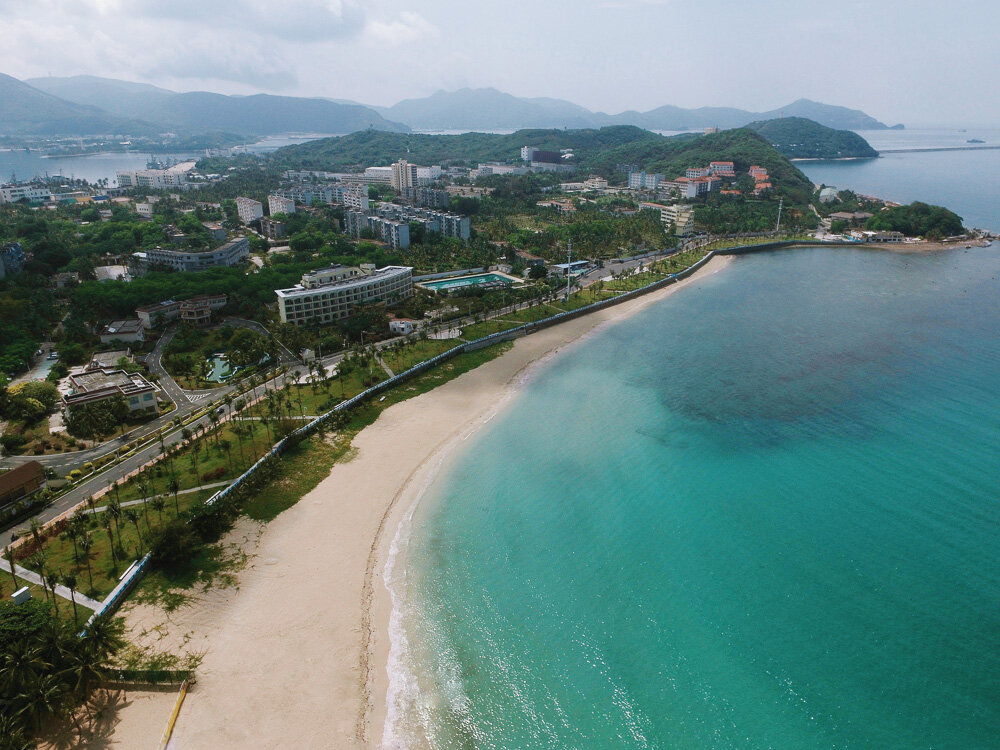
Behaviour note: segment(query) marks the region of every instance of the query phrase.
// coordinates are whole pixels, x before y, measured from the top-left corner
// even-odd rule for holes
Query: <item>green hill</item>
[[[5,74],[0,74],[0,135],[32,134],[37,135],[150,134],[158,132],[162,129],[145,121],[115,116],[98,108],[64,100],[35,88]]]
[[[600,174],[611,179],[621,176],[618,165],[632,164],[651,172],[661,172],[671,178],[681,175],[687,167],[704,166],[714,160],[732,160],[738,173],[745,172],[750,165],[756,164],[767,168],[778,191],[801,204],[808,203],[813,184],[798,169],[756,132],[744,128],[703,135],[663,136],[631,126],[614,126],[597,129],[567,130],[524,130],[504,135],[473,133],[454,135],[403,134],[367,131],[336,138],[328,138],[279,149],[271,157],[280,167],[331,170],[358,170],[369,166],[386,165],[402,158],[416,164],[475,164],[488,161],[519,163],[521,146],[530,145],[546,150],[571,149],[579,175]]]
[[[878,152],[870,146],[866,140],[856,133],[849,130],[837,130],[802,117],[788,117],[750,123],[747,127],[759,133],[773,146],[784,155],[790,158],[832,159],[839,158],[874,158],[878,156]]]

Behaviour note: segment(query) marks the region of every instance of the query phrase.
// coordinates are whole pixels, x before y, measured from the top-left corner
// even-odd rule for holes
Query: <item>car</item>
[[[58,359],[58,353],[54,351],[47,356],[47,360],[54,360]]]

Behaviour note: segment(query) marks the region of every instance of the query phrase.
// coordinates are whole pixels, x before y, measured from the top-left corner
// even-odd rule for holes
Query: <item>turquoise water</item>
[[[389,574],[398,603],[387,746],[403,746],[422,735],[439,748],[988,748],[1000,737],[1000,308],[1000,245],[988,249],[916,255],[853,249],[804,249],[748,256],[582,343],[547,365],[506,410],[468,442],[451,470],[433,485],[413,518],[408,548]]]
[[[813,181],[901,202],[922,201],[946,206],[963,217],[966,226],[985,229],[1000,234],[1000,211],[996,202],[1000,193],[1000,150],[968,150],[944,152],[885,153],[878,159],[843,161],[797,162],[797,166]],[[862,131],[862,135],[877,149],[944,147],[967,147],[966,140],[975,137],[991,145],[1000,145],[1000,130],[972,129],[966,131],[938,130]]]
[[[420,282],[420,284],[430,289],[437,291],[445,291],[472,286],[500,282],[510,285],[513,281],[505,276],[493,273],[488,273],[471,276],[468,276],[444,280]]]

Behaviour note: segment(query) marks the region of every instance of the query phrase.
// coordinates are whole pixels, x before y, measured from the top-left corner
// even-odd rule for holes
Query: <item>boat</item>
[[[978,138],[967,139],[966,143],[971,144],[983,144],[986,142]]]

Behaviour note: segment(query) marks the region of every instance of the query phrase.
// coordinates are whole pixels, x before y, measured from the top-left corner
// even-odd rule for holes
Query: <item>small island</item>
[[[797,117],[790,117],[750,123],[747,127],[757,132],[769,141],[774,148],[789,159],[839,159],[876,158],[879,154],[864,138],[852,131],[834,129],[805,118]]]

